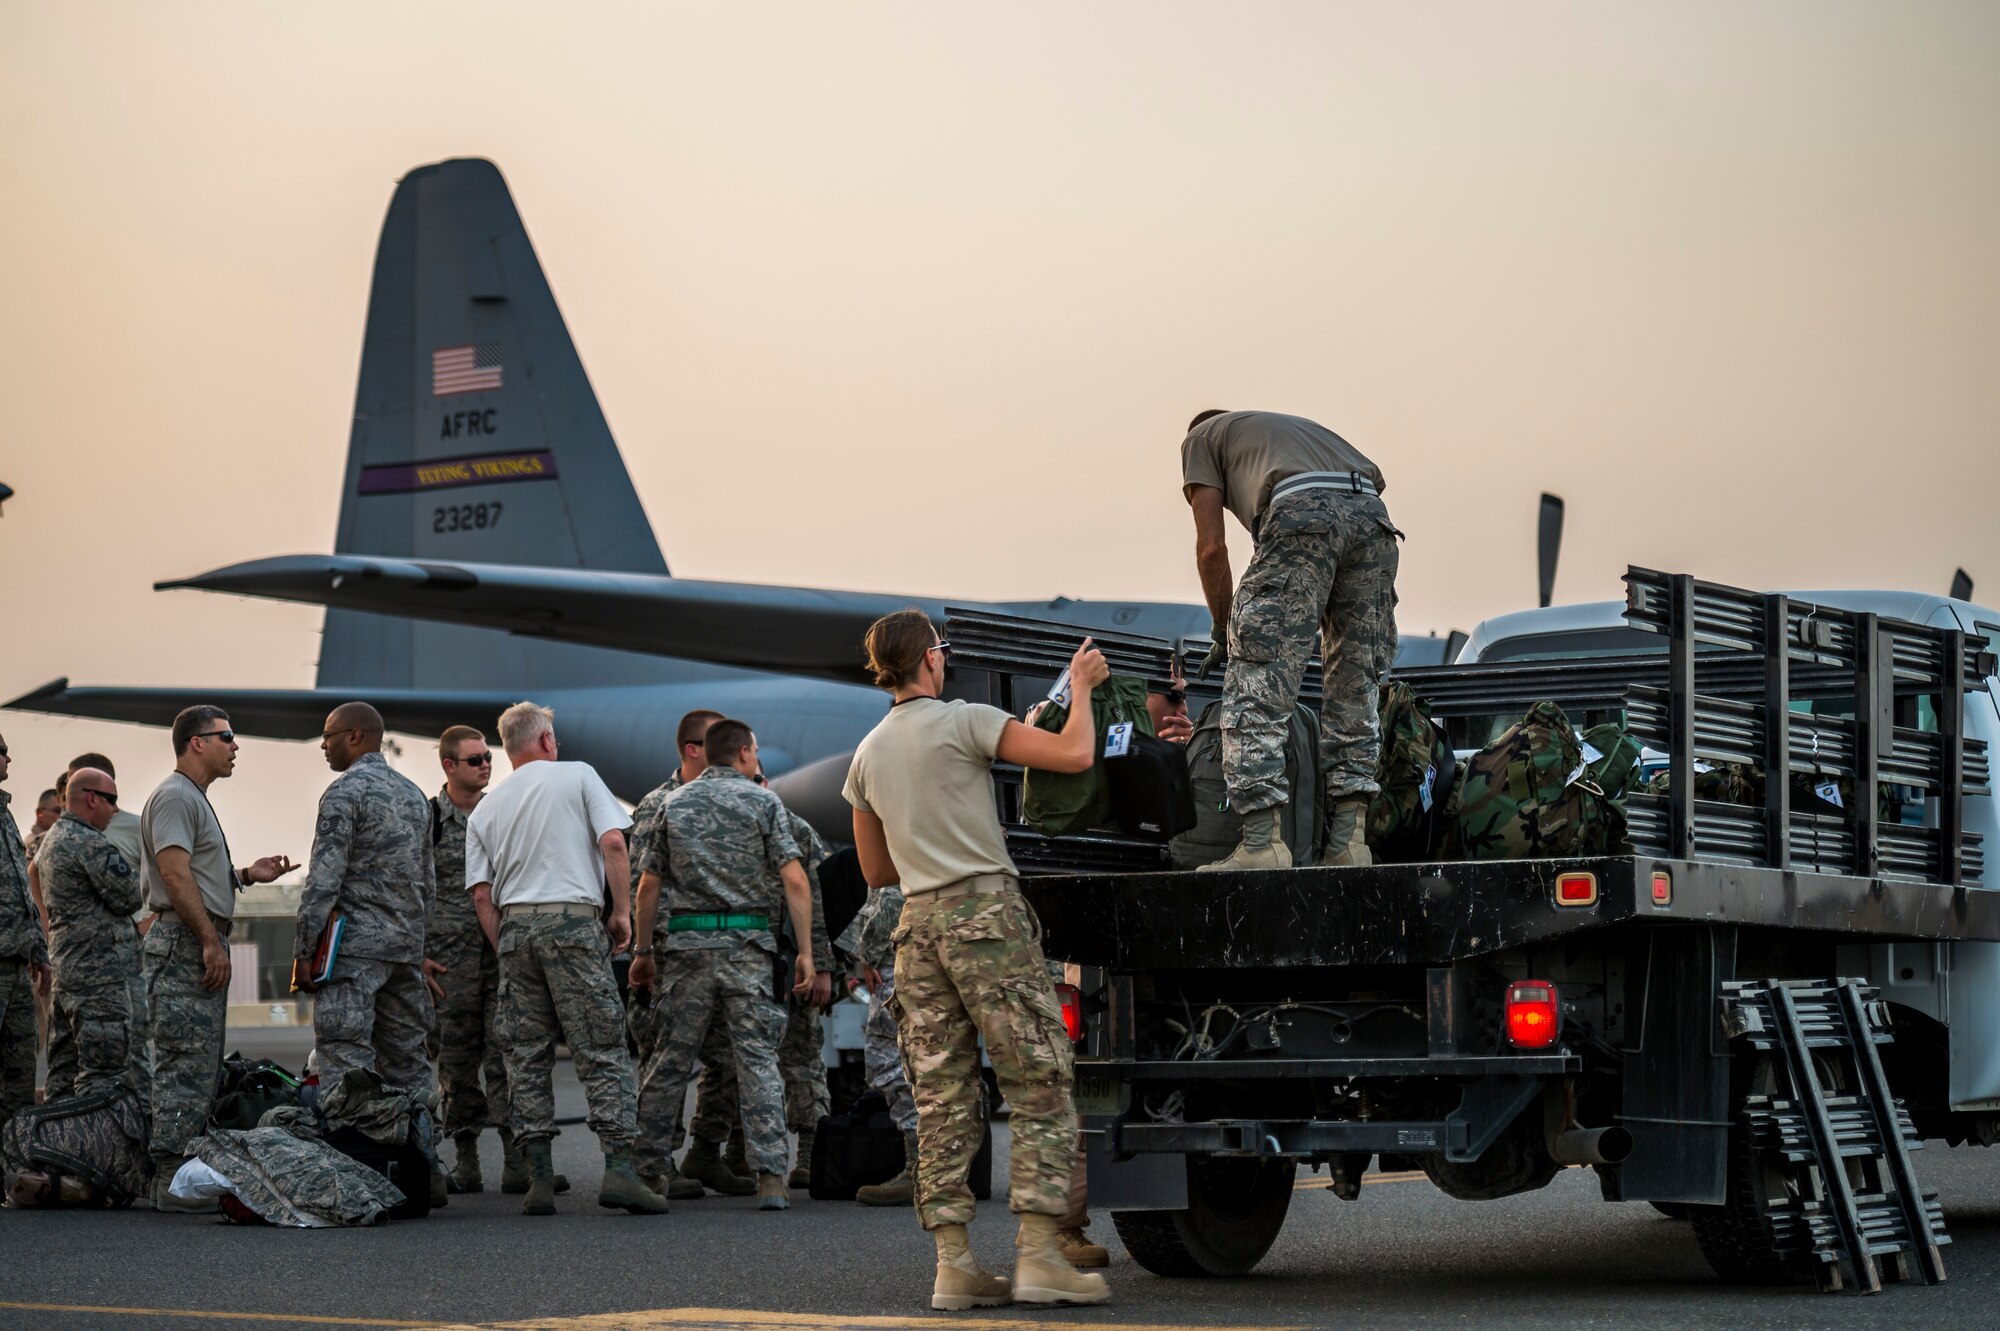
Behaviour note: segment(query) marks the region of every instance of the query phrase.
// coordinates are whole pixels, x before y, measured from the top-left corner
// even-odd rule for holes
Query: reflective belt
[[[671,916],[667,925],[668,932],[708,932],[739,929],[769,929],[769,916],[762,914],[681,913]]]
[[[1373,480],[1363,472],[1306,472],[1289,477],[1274,486],[1267,503],[1289,493],[1311,489],[1332,489],[1359,495],[1378,496],[1378,490]]]

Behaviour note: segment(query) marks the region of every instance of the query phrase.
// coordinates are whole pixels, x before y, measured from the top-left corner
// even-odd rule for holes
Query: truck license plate
[[[1074,1088],[1075,1107],[1079,1114],[1111,1115],[1120,1111],[1120,1084],[1108,1074],[1084,1072],[1076,1074]]]

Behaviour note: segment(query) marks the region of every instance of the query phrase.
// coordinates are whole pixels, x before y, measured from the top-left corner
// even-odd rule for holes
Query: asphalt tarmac
[[[1272,1252],[1249,1278],[1165,1281],[1138,1268],[1118,1244],[1110,1217],[1098,1217],[1091,1234],[1112,1250],[1113,1302],[1095,1309],[1007,1309],[944,1315],[928,1310],[932,1250],[910,1214],[796,1197],[789,1213],[757,1213],[753,1199],[707,1197],[660,1217],[635,1217],[594,1205],[601,1156],[589,1131],[578,1125],[557,1139],[557,1163],[577,1184],[553,1219],[521,1217],[518,1199],[493,1192],[458,1198],[428,1219],[365,1230],[287,1231],[145,1212],[0,1212],[0,1328],[254,1328],[270,1326],[589,1328],[882,1328],[949,1323],[964,1327],[1144,1327],[1765,1328],[1870,1327],[1921,1321],[1927,1331],[1986,1331],[2000,1322],[2000,1154],[1932,1145],[1916,1158],[1920,1176],[1943,1197],[1953,1243],[1943,1251],[1950,1279],[1943,1287],[1889,1286],[1877,1297],[1717,1284],[1683,1225],[1646,1206],[1602,1204],[1589,1171],[1569,1170],[1543,1191],[1492,1203],[1456,1203],[1407,1174],[1372,1177],[1353,1204],[1335,1198],[1320,1176],[1302,1175],[1289,1219]],[[974,1226],[975,1247],[991,1270],[1010,1270],[1012,1226],[997,1198]],[[299,1061],[300,1034],[243,1033],[233,1047]],[[582,1115],[581,1092],[565,1062],[558,1069],[558,1113]],[[483,1155],[489,1178],[498,1178],[498,1141],[488,1136]],[[1004,1176],[1004,1130],[997,1141],[996,1186]]]

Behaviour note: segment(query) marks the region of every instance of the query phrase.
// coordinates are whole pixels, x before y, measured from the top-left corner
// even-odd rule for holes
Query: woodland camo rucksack
[[[1409,863],[1433,859],[1443,835],[1445,798],[1456,774],[1456,758],[1444,733],[1431,716],[1427,705],[1400,679],[1381,686],[1378,709],[1381,739],[1377,778],[1380,789],[1369,803],[1365,838],[1376,863]]]
[[[1464,764],[1456,804],[1455,845],[1465,859],[1478,860],[1629,853],[1623,812],[1590,778],[1580,742],[1566,714],[1555,703],[1543,701]]]

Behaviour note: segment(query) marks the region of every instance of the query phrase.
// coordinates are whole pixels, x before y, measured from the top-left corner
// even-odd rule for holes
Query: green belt
[[[683,913],[671,916],[667,925],[668,932],[708,932],[739,929],[769,929],[769,917],[764,914]]]

